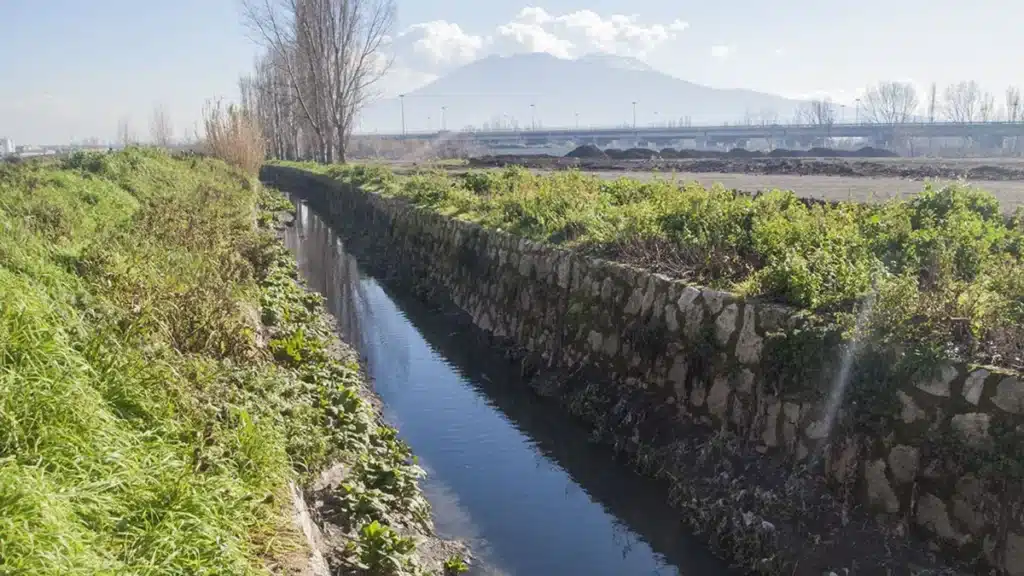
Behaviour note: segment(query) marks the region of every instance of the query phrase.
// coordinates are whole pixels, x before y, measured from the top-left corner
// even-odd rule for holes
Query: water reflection
[[[285,239],[310,287],[324,295],[344,337],[359,349],[385,407],[385,417],[398,428],[430,474],[424,489],[434,508],[438,529],[445,536],[467,539],[484,561],[477,573],[561,575],[727,574],[723,566],[688,536],[665,502],[666,488],[617,464],[608,450],[589,442],[586,429],[569,420],[562,410],[534,396],[502,357],[466,335],[466,327],[408,297],[389,292],[373,278],[362,276],[356,258],[346,253],[337,235],[304,204],[299,204],[296,222]]]

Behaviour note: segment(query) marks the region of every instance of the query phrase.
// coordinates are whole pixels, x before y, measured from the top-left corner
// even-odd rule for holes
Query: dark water
[[[306,205],[299,202],[297,218],[285,237],[309,286],[324,295],[343,337],[360,351],[384,405],[385,417],[411,446],[429,475],[423,486],[432,505],[439,534],[468,541],[478,559],[473,573],[528,575],[714,575],[727,573],[722,565],[683,531],[673,512],[667,507],[664,486],[634,473],[614,459],[609,449],[590,443],[586,429],[549,402],[536,398],[517,377],[517,370],[495,352],[463,334],[451,318],[386,289],[374,279],[363,274],[336,234]]]

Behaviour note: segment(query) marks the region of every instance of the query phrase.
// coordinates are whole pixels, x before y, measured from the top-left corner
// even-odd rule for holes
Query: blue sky
[[[691,81],[722,87],[746,87],[788,95],[828,94],[839,100],[852,100],[863,87],[879,80],[910,80],[924,89],[932,80],[942,84],[973,78],[1001,99],[1007,84],[1024,85],[1024,36],[1019,32],[1024,6],[1019,0],[862,0],[842,3],[817,0],[732,0],[716,2],[673,2],[650,0],[398,0],[398,24],[394,30],[396,67],[384,87],[390,92],[409,89],[470,60],[492,53],[549,51],[570,57],[597,50],[639,57],[660,70]],[[239,0],[0,0],[0,134],[24,142],[63,142],[90,137],[113,138],[119,118],[129,117],[140,137],[148,135],[148,119],[157,103],[168,107],[179,133],[192,129],[206,98],[235,96],[237,76],[249,67],[256,51],[240,21]]]

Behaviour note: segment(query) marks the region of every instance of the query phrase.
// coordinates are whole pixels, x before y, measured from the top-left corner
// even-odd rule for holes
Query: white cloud
[[[516,17],[514,21],[526,23],[543,24],[551,22],[554,18],[544,8],[538,7],[524,7]]]
[[[392,40],[392,48],[403,67],[407,66],[436,72],[468,63],[479,57],[486,41],[483,37],[465,33],[458,24],[439,20],[412,25]]]
[[[672,40],[689,26],[685,21],[677,20],[666,26],[660,24],[646,25],[639,23],[638,15],[625,15],[617,14],[604,17],[591,10],[586,9],[554,17],[548,24],[552,31],[573,41],[585,52],[600,52],[626,56],[643,57],[666,42]]]
[[[440,20],[412,25],[392,39],[391,46],[396,59],[396,68],[414,69],[426,74],[439,74],[492,53],[505,54],[542,52],[563,58],[573,58],[594,52],[643,58],[668,42],[672,41],[689,28],[688,22],[677,19],[667,25],[642,23],[637,15],[612,14],[605,15],[586,9],[556,15],[538,6],[527,6],[509,21],[484,34],[470,34],[457,24]]]
[[[736,47],[732,45],[716,45],[711,47],[710,52],[712,57],[723,60],[726,59],[735,54],[736,50]]]
[[[545,52],[563,58],[571,58],[574,52],[575,46],[571,41],[559,37],[549,31],[539,24],[535,23],[515,21],[498,27],[497,31],[498,41],[496,48],[499,53]]]

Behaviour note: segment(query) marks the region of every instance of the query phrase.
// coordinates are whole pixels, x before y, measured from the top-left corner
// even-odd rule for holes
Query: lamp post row
[[[401,109],[401,132],[403,136],[407,134],[406,124],[405,101],[406,94],[399,94]],[[637,101],[632,101],[632,126],[635,137],[637,129]],[[530,103],[531,115],[531,130],[537,130],[536,119],[536,104]],[[860,108],[861,98],[855,98],[855,124],[860,124]],[[446,114],[447,106],[441,106],[441,130],[446,130]],[[579,119],[579,112],[575,110],[574,114],[576,130],[580,128]],[[841,110],[840,121],[845,120],[845,114],[846,104],[840,104]],[[507,117],[503,113],[502,118]],[[654,112],[656,117],[658,112]],[[428,125],[430,118],[428,115]]]
[[[401,132],[404,137],[407,133],[406,127],[405,98],[406,94],[399,94],[401,113]],[[530,103],[531,115],[531,130],[537,130],[536,119],[536,104]],[[446,130],[446,114],[447,106],[441,106],[441,130]],[[637,101],[632,101],[633,121],[633,129],[636,133],[637,123],[636,109]],[[574,110],[575,126],[579,130],[579,112]],[[428,115],[428,124],[431,119]]]

